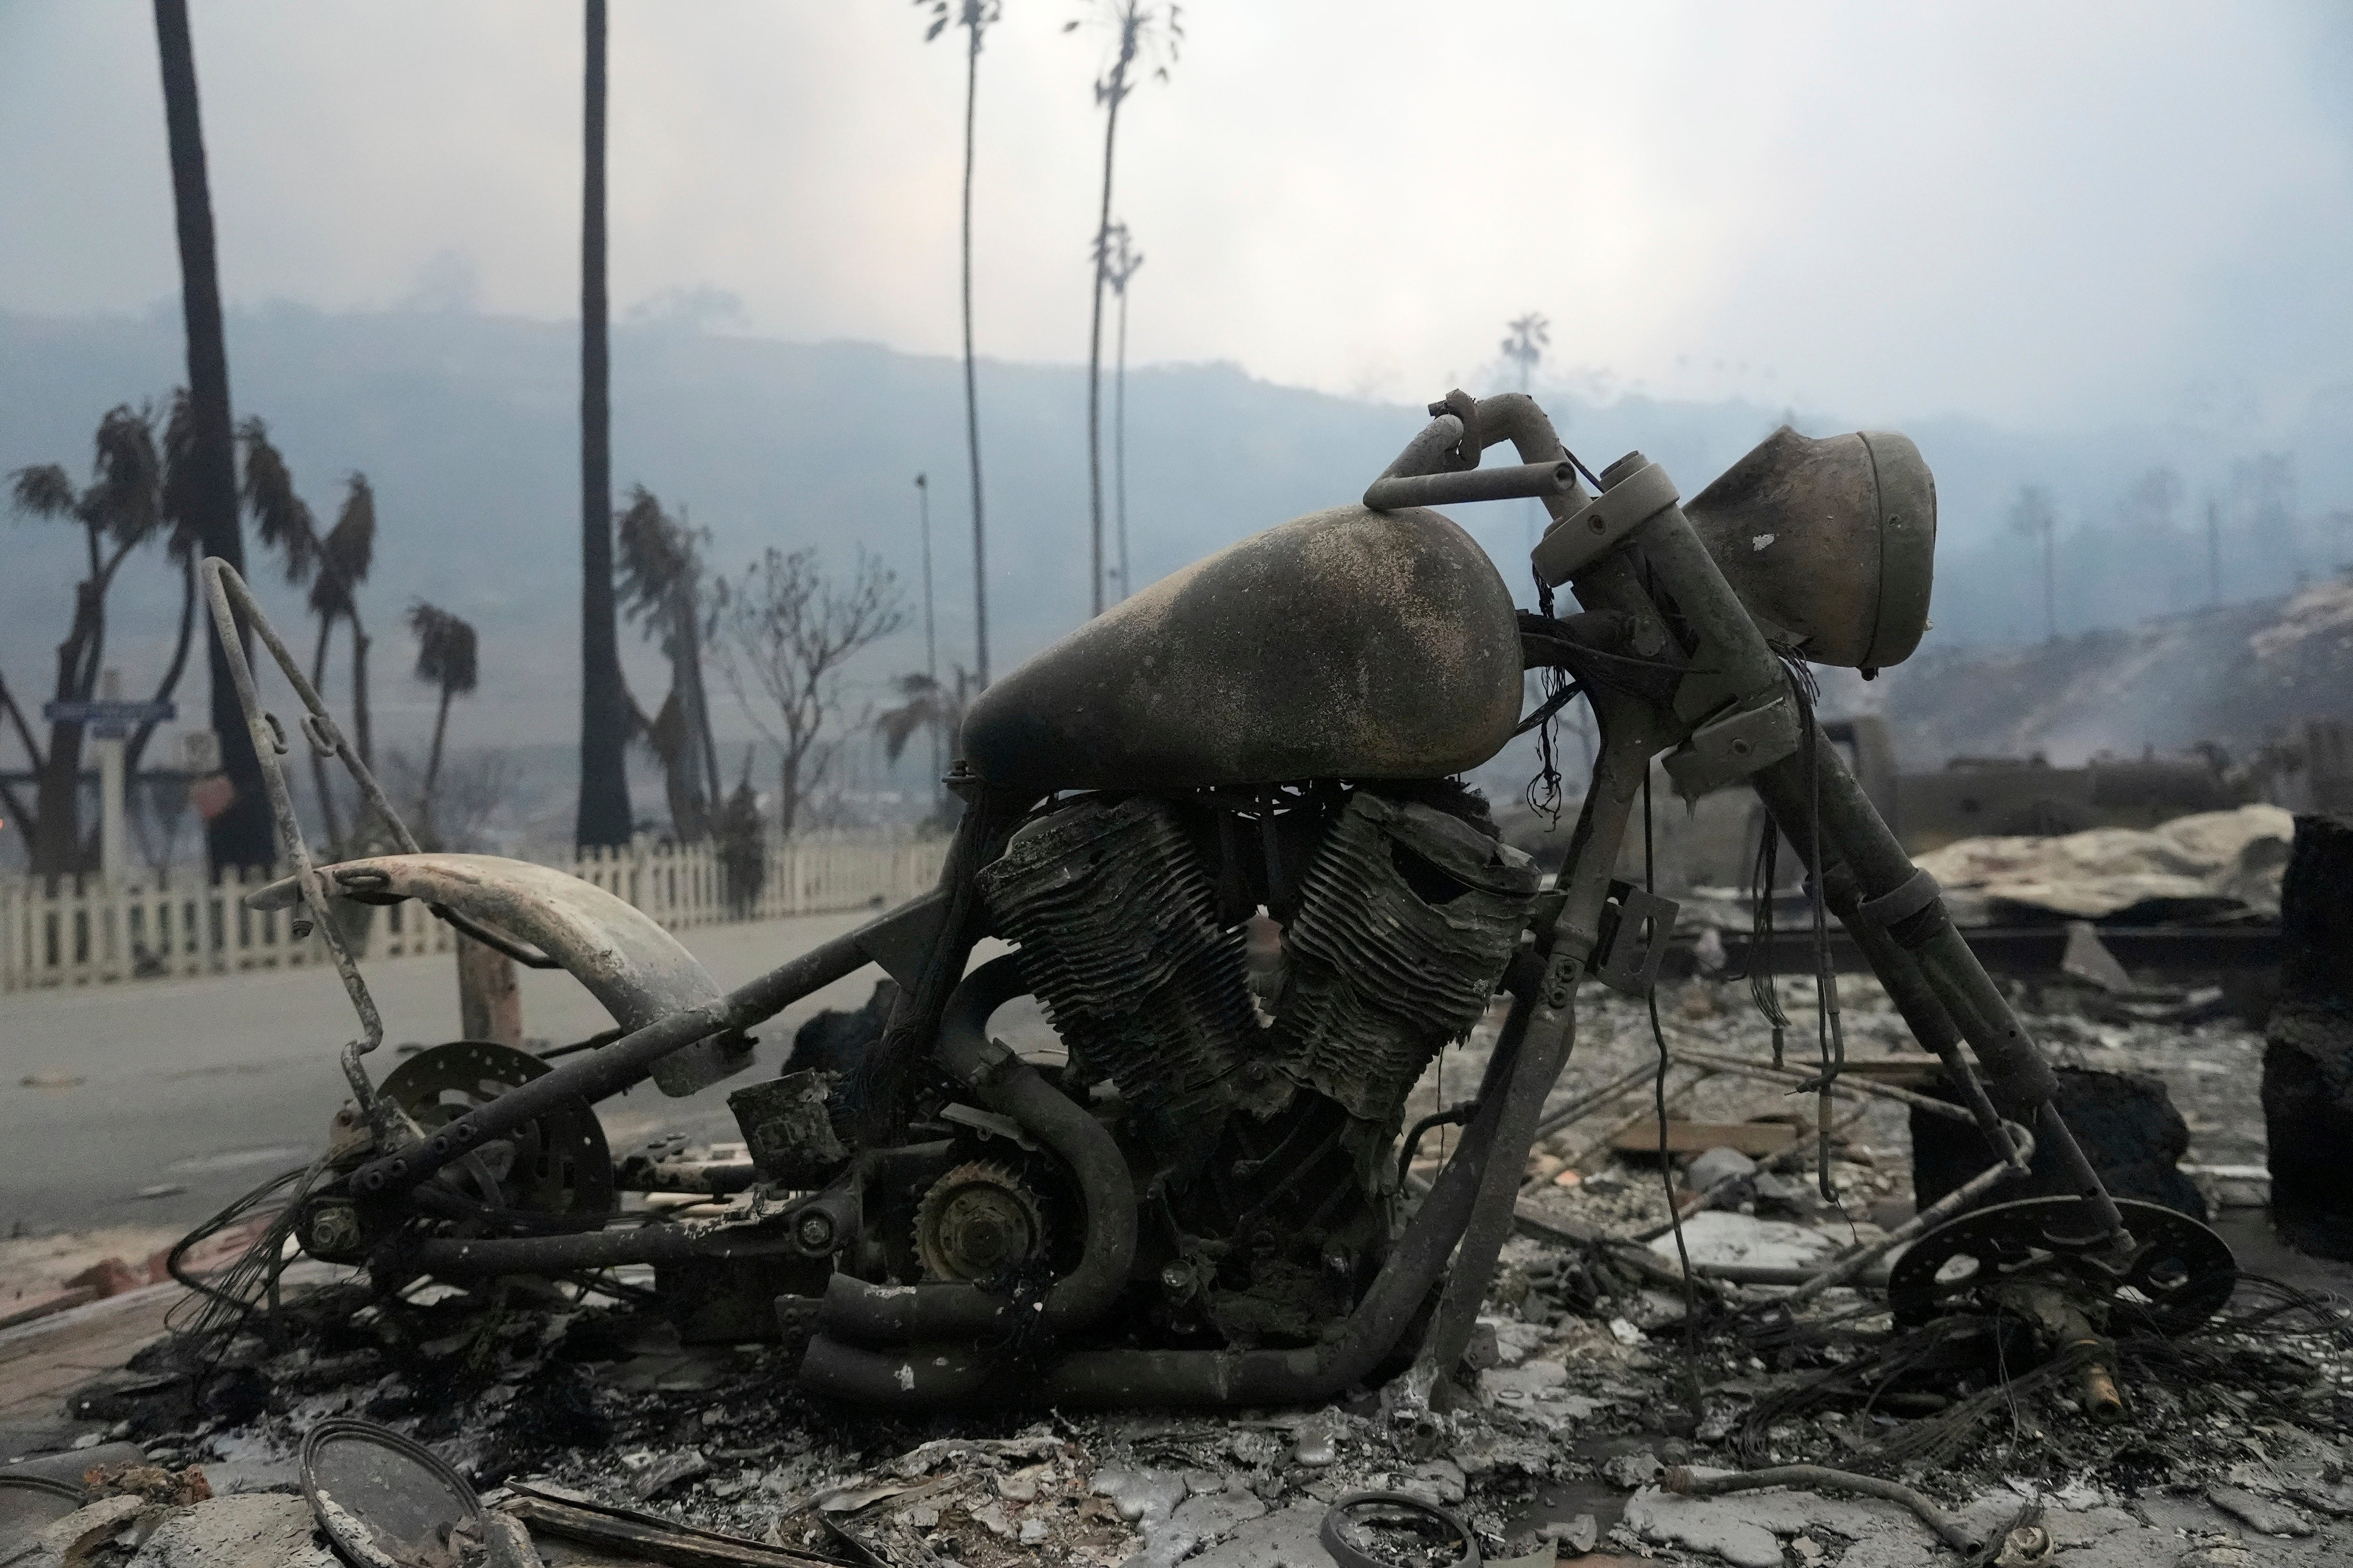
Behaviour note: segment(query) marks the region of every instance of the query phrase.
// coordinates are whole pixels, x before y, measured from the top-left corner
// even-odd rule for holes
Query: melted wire
[[[1539,679],[1546,696],[1533,719],[1537,739],[1539,770],[1524,789],[1524,799],[1532,813],[1547,818],[1548,828],[1557,826],[1562,812],[1563,789],[1553,719],[1577,689],[1557,667],[1546,667]],[[1554,617],[1556,590],[1532,565],[1540,611],[1548,620]]]

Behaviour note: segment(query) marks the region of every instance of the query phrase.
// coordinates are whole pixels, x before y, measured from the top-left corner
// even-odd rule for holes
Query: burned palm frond
[[[102,418],[96,437],[92,482],[82,497],[80,510],[85,521],[100,529],[121,548],[144,542],[163,520],[158,491],[164,466],[155,444],[152,413],[118,405]]]
[[[659,497],[640,484],[617,519],[617,584],[622,610],[659,647],[671,668],[671,689],[660,714],[675,714],[668,739],[653,734],[662,717],[639,727],[663,766],[674,831],[681,841],[698,841],[708,836],[721,785],[702,667],[702,645],[707,634],[703,552],[709,535],[666,511]]]
[[[376,520],[373,491],[364,475],[355,471],[347,478],[347,495],[335,524],[319,543],[317,560],[318,570],[311,589],[310,605],[313,612],[324,617],[353,615],[355,588],[372,571]]]
[[[246,457],[239,500],[254,521],[261,543],[280,552],[286,581],[295,584],[308,581],[318,562],[320,545],[314,513],[296,492],[290,468],[270,439],[265,421],[255,416],[243,421],[237,431]]]

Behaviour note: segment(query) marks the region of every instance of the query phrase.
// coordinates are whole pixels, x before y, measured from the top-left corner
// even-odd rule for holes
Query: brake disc
[[[595,1216],[611,1213],[615,1201],[614,1168],[601,1124],[588,1102],[575,1099],[564,1100],[498,1140],[487,1141],[445,1168],[440,1177],[469,1198],[490,1208],[552,1215]],[[428,1137],[438,1128],[553,1069],[530,1052],[493,1042],[460,1041],[427,1048],[400,1064],[383,1082],[380,1091],[398,1104]]]
[[[2018,1285],[2049,1285],[2077,1300],[2107,1305],[2110,1329],[2135,1327],[2173,1336],[2198,1326],[2229,1300],[2238,1279],[2234,1256],[2221,1237],[2193,1218],[2160,1205],[2124,1198],[2115,1200],[2136,1245],[2123,1258],[2052,1240],[2050,1226],[2076,1208],[2077,1199],[2053,1196],[2021,1200],[1974,1210],[1930,1231],[1911,1245],[1891,1271],[1887,1291],[1895,1322],[1908,1327],[1947,1314],[1990,1314],[2001,1309],[2003,1290]]]

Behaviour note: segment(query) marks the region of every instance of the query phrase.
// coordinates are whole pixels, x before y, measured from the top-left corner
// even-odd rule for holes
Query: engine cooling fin
[[[1000,858],[977,877],[999,931],[1018,944],[1021,972],[1084,1072],[1115,1081],[1145,1140],[1175,1163],[1193,1163],[1211,1147],[1227,1108],[1225,1085],[1258,1031],[1246,989],[1242,932],[1221,928],[1212,880],[1200,855],[1163,801],[1136,796],[1113,804],[1092,797],[1040,816],[1016,831]]]
[[[1454,815],[1419,802],[1392,800],[1359,788],[1328,831],[1310,869],[1297,914],[1283,933],[1286,976],[1271,1041],[1278,1067],[1290,1079],[1341,1103],[1356,1119],[1393,1123],[1406,1093],[1443,1044],[1465,1035],[1483,1012],[1518,940],[1541,881],[1529,858]]]

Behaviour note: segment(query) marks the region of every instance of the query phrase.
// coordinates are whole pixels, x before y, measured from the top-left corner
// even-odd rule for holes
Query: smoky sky
[[[2353,53],[2340,10],[2322,4],[1894,5],[1198,0],[1167,80],[1145,79],[1124,106],[1114,204],[1146,259],[1134,284],[1131,356],[1141,362],[1229,360],[1265,378],[1353,395],[1422,398],[1451,380],[1493,383],[1503,321],[1535,310],[1553,323],[1546,379],[1594,391],[1748,399],[1875,420],[1953,413],[2051,429],[2170,419],[2260,428],[2348,375],[2353,336]],[[710,330],[953,353],[958,342],[956,250],[965,64],[959,34],[923,43],[927,10],[895,0],[615,0],[611,28],[612,288],[617,311],[693,316]],[[233,305],[463,309],[558,320],[577,310],[581,7],[557,0],[192,0],[225,292]],[[0,0],[0,309],[42,313],[157,309],[178,285],[150,6],[139,0]],[[1103,125],[1092,90],[1108,40],[1081,5],[1009,0],[981,59],[976,247],[978,349],[987,356],[1082,361]]]

